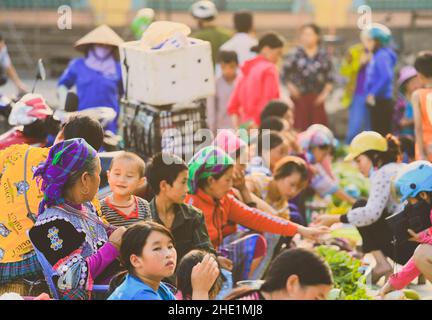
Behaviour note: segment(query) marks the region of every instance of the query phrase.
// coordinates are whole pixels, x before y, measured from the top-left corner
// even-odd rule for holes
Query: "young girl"
[[[309,179],[309,171],[306,163],[302,158],[291,156],[286,156],[279,161],[275,166],[272,177],[258,176],[256,175],[247,177],[247,183],[248,188],[272,207],[276,215],[282,218],[286,219],[304,226],[306,224],[304,218],[298,210],[296,206],[288,201],[296,197],[299,193],[307,187]],[[278,235],[270,233],[264,233],[267,244],[267,253],[254,274],[254,278],[261,278],[266,269],[273,258],[275,254],[284,242],[288,244],[291,238],[285,239]]]
[[[145,163],[140,157],[133,153],[127,152],[122,152],[113,158],[109,171],[107,171],[108,180],[112,194],[101,201],[101,207],[102,213],[108,222],[115,226],[129,226],[139,221],[151,219],[151,213],[149,203],[145,200],[132,194],[136,189],[144,183]]]
[[[183,300],[189,300],[193,299],[193,288],[197,285],[192,282],[192,274],[194,269],[201,263],[205,263],[212,258],[216,261],[216,257],[212,254],[203,250],[192,250],[183,257],[180,262],[177,269],[177,287],[181,296]],[[218,276],[208,292],[209,300],[214,300],[221,290],[224,281],[223,270],[219,265],[218,268],[214,271],[219,272],[219,276]]]
[[[342,200],[346,201],[352,205],[357,200],[350,196],[342,189],[338,185],[331,168],[331,152],[335,142],[333,133],[326,127],[320,124],[316,124],[311,126],[304,132],[299,135],[299,142],[305,153],[306,160],[311,166],[314,173],[311,179],[311,188],[322,197],[333,194]]]
[[[394,182],[399,195],[401,195],[401,201],[409,200],[407,206],[411,206],[410,210],[414,210],[418,213],[430,214],[431,222],[432,220],[432,166],[430,162],[424,161],[417,161],[410,164],[399,173]],[[389,280],[379,293],[383,296],[390,291],[403,289],[417,277],[424,274],[428,280],[432,280],[432,270],[431,266],[432,250],[432,227],[417,234],[412,230],[408,230],[412,238],[409,240],[421,243],[413,256],[404,267],[401,271],[391,276]]]
[[[302,158],[291,156],[286,156],[279,161],[276,165],[272,177],[266,177],[260,178],[257,176],[250,176],[246,178],[246,183],[250,191],[251,191],[272,206],[278,215],[284,218],[293,219],[298,223],[302,223],[300,216],[291,217],[288,201],[297,196],[308,184],[309,174],[306,162]]]
[[[256,290],[246,286],[237,288],[224,299],[228,300],[325,300],[332,287],[333,283],[331,272],[325,262],[316,254],[307,250],[298,248],[287,250],[281,253],[272,263],[260,289]]]
[[[272,170],[275,164],[281,159],[288,154],[289,147],[288,146],[286,140],[281,133],[272,131],[270,132],[265,132],[259,135],[255,145],[256,147],[256,155],[252,156],[247,166],[245,171],[246,175],[261,174],[265,175],[270,177],[272,174]]]
[[[71,139],[58,143],[50,149],[46,162],[39,166],[34,174],[42,183],[41,189],[44,193],[44,197],[39,206],[39,211],[36,223],[29,233],[33,245],[41,252],[52,267],[52,271],[56,274],[54,281],[56,288],[49,288],[54,292],[58,292],[61,299],[89,299],[93,283],[105,283],[115,272],[115,264],[111,264],[118,258],[118,248],[121,242],[121,237],[125,229],[119,228],[112,232],[98,217],[91,202],[98,190],[100,179],[99,175],[101,170],[100,161],[95,150],[82,139]]]
[[[398,94],[393,117],[393,131],[396,136],[406,136],[414,139],[414,122],[413,107],[411,101],[414,92],[422,86],[416,70],[413,66],[408,65],[402,68],[399,73],[399,77],[397,82],[398,88]]]
[[[226,249],[230,259],[234,261],[234,268],[233,275],[236,280],[236,268],[240,268],[239,259],[245,258],[245,252],[251,248],[246,246],[242,239],[238,239],[224,248],[223,243],[223,229],[229,220],[259,232],[269,232],[279,234],[286,236],[292,236],[298,232],[304,236],[314,238],[318,237],[326,231],[325,229],[307,228],[292,223],[286,220],[250,207],[237,200],[233,195],[229,193],[232,187],[232,181],[234,160],[220,149],[210,146],[200,150],[189,162],[189,194],[185,201],[186,202],[202,210],[204,215],[209,235],[214,247],[222,250]],[[254,247],[254,243],[249,245]]]
[[[126,268],[126,272],[121,273],[116,276],[111,283],[111,291],[114,290],[107,300],[175,300],[175,297],[168,286],[163,283],[162,280],[173,275],[176,268],[177,255],[173,237],[169,230],[163,226],[150,221],[138,223],[131,227],[124,233],[120,250],[120,257],[122,265]],[[205,264],[200,264],[193,270],[191,275],[193,286],[193,299],[208,299],[208,292],[219,274],[216,261],[212,258],[207,260]]]

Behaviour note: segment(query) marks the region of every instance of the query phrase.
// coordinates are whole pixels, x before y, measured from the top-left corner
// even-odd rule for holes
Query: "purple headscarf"
[[[100,72],[105,76],[111,76],[116,74],[116,62],[113,56],[112,51],[113,49],[108,48],[96,45],[90,49],[86,58],[85,59],[85,64],[90,68],[96,71]]]
[[[44,197],[39,206],[38,211],[40,215],[44,210],[47,207],[64,203],[63,192],[64,185],[67,183],[71,175],[81,170],[87,161],[91,161],[97,156],[97,152],[82,138],[63,141],[55,145],[50,149],[47,160],[42,164],[38,166],[34,173],[33,178],[37,178],[38,185],[42,180],[41,191],[44,192]]]

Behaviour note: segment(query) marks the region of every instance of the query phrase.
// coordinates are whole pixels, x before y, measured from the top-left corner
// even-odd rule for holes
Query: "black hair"
[[[4,41],[4,38],[1,32],[0,34],[0,42]]]
[[[301,161],[286,161],[285,163],[276,168],[274,174],[274,178],[275,180],[279,180],[287,177],[292,175],[294,173],[299,173],[303,182],[308,180],[308,169],[306,165],[306,163],[302,163]]]
[[[391,134],[387,134],[386,138],[388,146],[388,150],[383,152],[374,150],[370,150],[363,153],[366,156],[372,161],[373,166],[379,168],[389,163],[397,162],[401,154],[401,149],[399,139]]]
[[[141,256],[143,248],[146,244],[148,238],[152,232],[159,232],[169,237],[173,243],[175,242],[172,233],[163,225],[150,221],[143,221],[135,224],[127,229],[122,236],[120,248],[120,260],[121,264],[126,270],[114,276],[109,285],[109,294],[111,294],[124,280],[127,273],[135,275],[134,268],[130,260],[131,255]]]
[[[184,300],[188,300],[191,299],[193,291],[191,277],[193,267],[204,260],[205,255],[210,253],[203,250],[192,250],[184,256],[181,260],[179,264],[176,272],[177,286],[178,290],[181,291]],[[212,286],[208,295],[215,296],[220,292],[222,286],[223,280],[223,275],[220,273],[214,284]],[[212,255],[217,262],[216,256]],[[218,262],[219,271],[221,268]]]
[[[287,250],[277,256],[269,268],[269,271],[264,279],[265,281],[261,288],[262,291],[267,292],[271,292],[285,288],[288,277],[292,275],[298,275],[301,286],[328,285],[332,285],[333,283],[331,272],[328,266],[318,254],[308,250],[300,248],[295,249]]]
[[[265,132],[261,134],[258,136],[257,147],[257,152],[259,156],[263,156],[263,151],[267,151],[267,152],[279,146],[284,143],[284,139],[280,132],[271,131],[269,132]],[[266,150],[264,142],[268,139],[269,141],[269,150]]]
[[[264,35],[259,39],[259,41],[258,45],[251,48],[251,51],[258,53],[265,47],[270,47],[271,49],[282,48],[284,45],[284,40],[282,37],[275,33],[271,32]]]
[[[265,107],[261,113],[260,118],[261,116],[261,121],[263,121],[267,118],[272,116],[281,117],[281,118],[285,116],[285,115],[289,110],[289,106],[284,102],[280,100],[271,100]]]
[[[144,177],[145,173],[145,163],[143,159],[136,154],[131,152],[122,151],[122,152],[115,156],[111,161],[109,169],[111,170],[115,161],[121,159],[125,159],[133,161],[137,165],[138,169],[139,177],[140,178]]]
[[[63,131],[64,139],[82,138],[97,151],[100,149],[103,143],[104,135],[104,131],[100,123],[96,120],[85,115],[76,115],[72,116],[64,126]]]
[[[145,174],[148,182],[153,191],[156,195],[160,193],[160,182],[165,181],[171,186],[177,178],[180,173],[188,170],[186,163],[179,157],[173,154],[167,153],[157,153],[150,161],[147,166],[146,172]]]
[[[30,137],[41,140],[45,140],[49,135],[56,135],[60,128],[60,122],[52,118],[54,117],[48,117],[44,119],[38,119],[32,123],[24,126],[23,131],[24,135]]]
[[[233,63],[233,62],[237,64],[239,63],[237,53],[234,51],[225,51],[221,50],[223,51],[219,51],[218,58],[218,62],[221,63]]]
[[[247,33],[251,31],[253,26],[253,16],[251,12],[243,11],[240,12],[236,12],[233,17],[235,30],[236,28],[237,32],[240,32]]]
[[[216,174],[210,176],[214,179],[217,180],[219,180],[231,167],[232,169],[233,165],[228,165],[220,172]],[[198,188],[203,189],[208,185],[208,179],[211,177],[207,177],[207,178],[199,180],[197,186],[198,184]]]
[[[285,130],[285,126],[283,118],[282,118],[275,116],[271,116],[266,118],[261,122],[261,124],[259,128],[260,131],[267,129],[270,130],[280,132]]]
[[[414,63],[414,66],[417,72],[428,78],[432,78],[432,51],[421,51],[417,56]]]
[[[303,25],[300,29],[300,31],[302,31],[308,28],[312,29],[313,32],[317,35],[320,40],[322,32],[322,31],[320,27],[317,25],[313,23]]]
[[[413,138],[409,136],[400,136],[399,139],[401,151],[401,153],[406,153],[410,159],[414,159],[415,155],[415,143]]]
[[[274,260],[264,278],[264,282],[259,291],[267,292],[269,293],[285,289],[288,278],[293,275],[298,276],[301,287],[324,285],[332,285],[333,283],[331,272],[328,266],[320,256],[313,252],[302,248],[296,248],[283,251]],[[240,287],[225,298],[227,300],[234,300],[255,291],[247,287]]]

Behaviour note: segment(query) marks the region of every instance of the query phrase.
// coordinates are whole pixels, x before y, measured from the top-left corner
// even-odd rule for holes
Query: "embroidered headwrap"
[[[189,169],[189,177],[188,181],[189,191],[191,194],[195,194],[198,189],[198,182],[201,180],[220,173],[224,171],[228,167],[234,165],[234,160],[226,153],[221,149],[213,146],[209,146],[202,149],[195,154],[193,158],[189,161],[188,165]]]
[[[83,168],[87,161],[92,161],[97,155],[97,153],[84,139],[80,138],[78,139],[72,139],[63,141],[55,145],[50,149],[47,160],[42,164],[38,166],[34,173],[33,178],[37,178],[38,186],[41,182],[41,191],[45,194],[39,206],[39,214],[43,212],[45,207],[48,207],[64,203],[63,190],[71,175],[77,172]]]

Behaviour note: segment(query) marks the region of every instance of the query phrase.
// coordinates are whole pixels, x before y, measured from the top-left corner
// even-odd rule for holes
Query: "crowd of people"
[[[6,292],[15,290],[24,295],[46,292],[56,299],[161,300],[198,300],[217,299],[240,300],[324,299],[333,286],[332,271],[314,251],[295,247],[294,237],[316,241],[327,234],[334,223],[348,223],[356,227],[362,237],[362,254],[371,253],[376,261],[371,280],[376,284],[383,276],[389,279],[381,290],[382,295],[404,287],[421,274],[432,281],[432,229],[421,231],[408,230],[412,241],[394,242],[394,232],[386,219],[399,211],[414,211],[432,217],[432,164],[430,104],[432,77],[432,52],[420,52],[413,66],[402,67],[397,83],[397,103],[394,98],[394,70],[398,57],[392,47],[391,31],[383,25],[373,24],[361,32],[361,42],[350,48],[339,72],[347,78],[346,91],[342,101],[350,113],[346,143],[350,145],[345,161],[353,162],[360,173],[371,181],[368,198],[362,199],[341,187],[332,167],[338,141],[328,126],[325,104],[334,87],[335,69],[321,39],[321,29],[312,23],[300,27],[299,45],[285,57],[280,72],[278,67],[286,40],[274,32],[255,38],[252,13],[242,12],[234,14],[235,33],[215,26],[217,10],[212,1],[197,1],[190,10],[198,22],[198,30],[191,36],[211,42],[216,74],[216,95],[207,100],[207,125],[216,137],[211,144],[196,151],[187,163],[178,155],[162,151],[145,160],[131,151],[117,151],[106,172],[110,193],[99,198],[102,166],[101,153],[105,129],[117,132],[118,117],[105,128],[97,121],[86,115],[75,115],[64,122],[50,147],[36,147],[25,144],[13,144],[0,150],[0,207],[0,288]],[[58,82],[60,96],[64,101],[68,89],[76,85],[80,110],[104,105],[113,108],[118,113],[123,92],[117,47],[123,40],[107,27],[102,25],[75,43],[86,56],[72,60]],[[345,215],[322,214],[310,222],[304,213],[307,195],[333,196],[353,206]],[[19,100],[23,110],[13,116],[25,118],[29,125],[46,121],[50,110],[43,98],[30,94]],[[244,138],[235,133],[240,128],[257,130],[258,136]],[[261,280],[261,287],[235,286],[241,280]],[[406,266],[394,275],[389,259]],[[6,66],[8,61],[0,52],[0,63]]]

